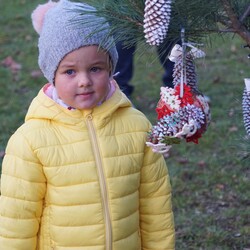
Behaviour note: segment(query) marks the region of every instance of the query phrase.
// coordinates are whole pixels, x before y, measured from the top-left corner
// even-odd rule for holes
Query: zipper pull
[[[88,114],[86,117],[87,120],[92,121],[93,117],[92,114]]]

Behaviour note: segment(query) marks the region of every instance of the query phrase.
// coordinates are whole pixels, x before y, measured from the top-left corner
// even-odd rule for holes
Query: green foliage
[[[179,39],[181,28],[185,28],[187,39],[191,41],[196,41],[208,38],[206,36],[215,33],[220,34],[221,28],[230,29],[230,20],[224,8],[222,1],[214,0],[207,1],[201,0],[194,0],[190,1],[182,0],[172,0],[172,11],[170,24],[166,40],[173,41],[178,41]],[[97,13],[106,18],[111,25],[112,29],[112,34],[115,35],[116,40],[127,41],[128,45],[136,43],[140,43],[144,41],[143,25],[144,15],[144,9],[145,5],[144,0],[139,0],[135,1],[131,0],[89,0],[90,3],[97,8]],[[241,16],[249,5],[249,0],[227,0],[228,3],[237,17],[241,17]],[[246,18],[241,24],[249,29],[250,25],[250,18]]]
[[[11,0],[7,1],[1,1],[0,30],[0,72],[1,78],[0,85],[1,89],[0,102],[0,155],[3,154],[7,141],[11,134],[16,130],[18,126],[22,124],[26,112],[30,102],[34,96],[34,93],[41,87],[41,83],[45,79],[41,77],[32,78],[32,72],[38,69],[37,58],[37,40],[38,36],[32,27],[30,16],[33,9],[40,1],[35,1],[31,3],[27,0]],[[12,65],[6,66],[3,61],[10,56]],[[15,71],[13,66],[16,63],[20,65],[21,69]]]
[[[131,0],[127,1],[118,0],[112,1],[106,1],[91,0],[87,1],[83,1],[92,5],[98,9],[96,14],[106,18],[110,25],[111,29],[110,35],[114,35],[116,41],[120,40],[128,42],[128,46],[139,43],[144,42],[143,33],[143,29],[142,22],[143,24],[144,6],[144,0],[134,1]],[[82,11],[83,16],[86,12]],[[86,22],[83,18],[82,22]]]
[[[181,139],[176,137],[165,137],[164,140],[163,140],[160,142],[167,144],[165,145],[180,144],[181,143]]]

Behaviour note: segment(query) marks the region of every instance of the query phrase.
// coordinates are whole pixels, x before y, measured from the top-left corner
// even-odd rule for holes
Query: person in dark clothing
[[[136,49],[136,45],[127,47],[125,46],[123,41],[116,42],[116,46],[118,53],[119,57],[115,72],[118,73],[114,77],[122,91],[130,98],[134,90],[134,86],[130,83],[133,76],[134,70],[134,56]],[[173,87],[173,82],[172,84],[173,79],[172,72],[173,74],[174,63],[168,59],[168,55],[172,48],[175,43],[173,42],[167,42],[156,48],[158,57],[164,69],[164,73],[162,79],[163,86]]]

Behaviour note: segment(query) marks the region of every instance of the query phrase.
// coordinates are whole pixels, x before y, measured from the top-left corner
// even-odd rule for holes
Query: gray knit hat
[[[50,1],[46,4],[40,5],[32,12],[32,20],[34,28],[38,33],[40,35],[38,44],[39,54],[38,63],[44,75],[50,83],[54,82],[55,73],[62,59],[69,53],[83,46],[94,45],[98,45],[108,52],[111,58],[112,64],[112,74],[113,74],[118,60],[118,56],[114,42],[112,38],[109,34],[109,26],[104,18],[95,15],[95,8],[86,4],[80,3],[74,3],[67,0],[61,0],[58,2],[54,2]]]

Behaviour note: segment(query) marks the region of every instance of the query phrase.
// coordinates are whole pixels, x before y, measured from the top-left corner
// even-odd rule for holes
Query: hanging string
[[[185,30],[183,27],[181,30],[182,52],[182,60],[181,71],[181,75],[180,92],[180,97],[181,99],[184,95],[184,85],[186,82],[186,49],[185,34]]]

